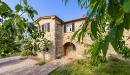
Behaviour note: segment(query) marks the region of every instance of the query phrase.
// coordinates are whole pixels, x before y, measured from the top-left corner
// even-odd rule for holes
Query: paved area
[[[21,57],[19,56],[13,56],[15,57],[11,57],[0,59],[0,65],[7,63],[11,63],[10,62],[19,60]]]
[[[47,75],[54,70],[62,65],[69,63],[70,63],[75,60],[71,59],[73,58],[69,58],[65,57],[66,58],[57,59],[47,63],[48,64],[44,64],[43,66],[34,65],[36,64],[36,61],[29,59],[22,61],[19,63],[11,65],[5,66],[0,67],[0,75]]]
[[[39,75],[47,75],[54,70],[59,67],[66,64],[73,62],[75,60],[68,58],[61,58],[63,59],[58,59],[48,63],[42,66],[39,71]]]
[[[10,74],[7,73],[17,71],[19,70],[29,68],[34,66],[37,62],[33,60],[29,59],[25,59],[27,60],[22,60],[12,61],[14,62],[4,64],[4,67],[3,65],[1,66],[0,67],[0,75],[14,75],[10,73]],[[17,73],[17,75],[18,75],[18,74]]]

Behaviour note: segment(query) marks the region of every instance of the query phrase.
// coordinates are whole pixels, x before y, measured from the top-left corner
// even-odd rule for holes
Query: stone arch
[[[69,42],[68,42],[64,44],[64,56],[73,55],[75,55],[76,49],[75,45],[73,43]]]

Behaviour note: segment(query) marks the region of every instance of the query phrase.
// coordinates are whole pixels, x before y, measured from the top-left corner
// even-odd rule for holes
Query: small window
[[[66,32],[72,32],[71,28],[73,27],[70,25],[66,25]]]
[[[75,28],[74,23],[70,23],[72,24],[65,25],[64,28],[64,32],[74,32]]]
[[[39,32],[41,32],[41,27],[42,26],[38,25],[37,30]]]
[[[50,23],[45,23],[47,24],[43,24],[42,27],[42,32],[50,32]]]

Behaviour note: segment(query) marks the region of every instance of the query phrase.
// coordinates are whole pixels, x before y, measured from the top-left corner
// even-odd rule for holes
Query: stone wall
[[[55,53],[56,49],[55,38],[55,31],[56,33],[55,29],[56,31],[55,27],[56,28],[55,24],[55,20],[53,19],[43,19],[39,21],[39,24],[42,25],[46,23],[50,23],[50,32],[46,32],[45,38],[46,37],[49,41],[50,39],[51,43],[49,47],[49,52],[47,52],[51,55],[50,59],[51,58],[50,60],[55,59],[55,57],[56,51]]]
[[[55,28],[56,34],[55,32],[55,37],[56,51],[56,58],[59,58],[63,56],[63,44],[62,46],[63,38],[63,32],[64,34],[63,29],[63,24],[60,22],[56,20],[55,19],[56,26],[56,30]]]
[[[63,39],[63,45],[68,42],[70,42],[74,44],[76,48],[76,57],[82,57],[82,56],[84,53],[85,49],[84,44],[78,43],[76,39],[72,41],[71,39],[73,34],[75,33],[73,32],[66,32],[65,34],[64,32]],[[85,21],[83,19],[82,21],[78,21],[74,22],[75,26],[75,31],[79,29],[83,24]],[[92,44],[92,41],[88,35],[85,35],[88,37],[84,38],[84,42],[86,43],[87,41],[88,44]]]

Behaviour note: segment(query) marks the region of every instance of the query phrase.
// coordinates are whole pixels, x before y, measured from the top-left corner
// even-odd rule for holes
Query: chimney
[[[86,15],[84,14],[83,13],[82,18],[86,18]]]

